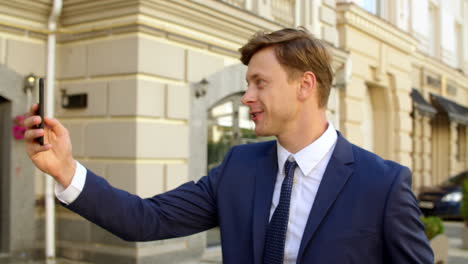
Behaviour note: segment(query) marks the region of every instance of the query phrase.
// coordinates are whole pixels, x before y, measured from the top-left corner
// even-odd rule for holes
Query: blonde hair
[[[248,65],[253,55],[260,50],[269,47],[273,47],[277,58],[279,62],[285,69],[288,74],[288,79],[295,79],[307,71],[313,72],[319,85],[318,92],[318,101],[319,107],[326,107],[328,100],[333,79],[333,75],[331,65],[331,57],[324,43],[314,37],[304,28],[295,29],[291,28],[287,28],[270,33],[262,32],[256,33],[244,46],[239,49],[241,55],[240,59],[244,65]]]

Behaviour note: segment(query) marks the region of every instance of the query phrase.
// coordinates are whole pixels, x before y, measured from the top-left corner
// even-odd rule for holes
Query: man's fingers
[[[34,104],[30,107],[30,112],[28,113],[32,116],[36,115],[37,111],[39,107],[39,106],[38,104]]]
[[[29,144],[27,148],[27,150],[29,154],[31,157],[38,153],[50,150],[52,147],[52,145],[50,144],[45,144],[42,146],[38,144]]]
[[[30,129],[25,132],[24,137],[27,142],[33,142],[34,140],[35,139],[41,136],[44,136],[44,129]]]
[[[45,117],[44,120],[46,125],[50,127],[53,132],[58,136],[60,136],[64,135],[68,133],[67,129],[56,119],[52,118]]]
[[[27,129],[34,129],[36,125],[39,125],[41,121],[41,120],[40,116],[30,116],[24,120],[24,124]]]

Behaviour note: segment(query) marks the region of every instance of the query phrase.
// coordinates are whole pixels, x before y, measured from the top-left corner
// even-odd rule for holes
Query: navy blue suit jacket
[[[262,263],[265,233],[267,226],[275,181],[278,169],[277,164],[276,141],[234,146],[225,157],[223,163],[197,182],[189,182],[171,191],[146,199],[141,198],[110,186],[107,181],[88,170],[86,182],[83,190],[76,200],[67,207],[125,240],[134,241],[145,241],[184,236],[203,231],[216,226],[220,226],[224,264]],[[298,254],[297,263],[331,264],[354,263],[397,263],[433,263],[433,254],[424,232],[424,227],[419,220],[420,214],[416,200],[411,190],[411,175],[409,169],[391,161],[386,161],[373,154],[351,144],[339,134],[336,146],[322,180],[305,229]]]

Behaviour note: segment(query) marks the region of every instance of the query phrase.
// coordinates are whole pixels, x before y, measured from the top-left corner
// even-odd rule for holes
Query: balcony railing
[[[264,2],[264,0],[218,0],[240,8],[255,9],[258,10],[250,10],[257,13],[260,15],[265,15],[274,21],[285,26],[289,26],[290,27],[294,26],[295,16],[295,4],[296,0],[271,0]],[[265,10],[265,8],[271,12],[263,12],[259,9]]]
[[[295,0],[271,0],[271,13],[274,20],[275,21],[283,25],[288,26],[294,26],[295,12]]]
[[[246,0],[221,0],[223,1],[234,6],[241,8],[245,8]]]

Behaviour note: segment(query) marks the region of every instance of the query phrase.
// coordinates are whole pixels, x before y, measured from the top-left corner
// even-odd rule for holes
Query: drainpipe
[[[62,0],[54,0],[53,5],[48,22],[48,29],[49,31],[47,43],[47,66],[46,77],[45,102],[45,116],[52,118],[54,115],[54,94],[55,72],[55,59],[56,39],[57,21],[62,10]],[[45,174],[45,224],[46,244],[45,251],[47,260],[54,260],[56,255],[55,250],[55,208],[53,188],[53,180],[51,176]]]

